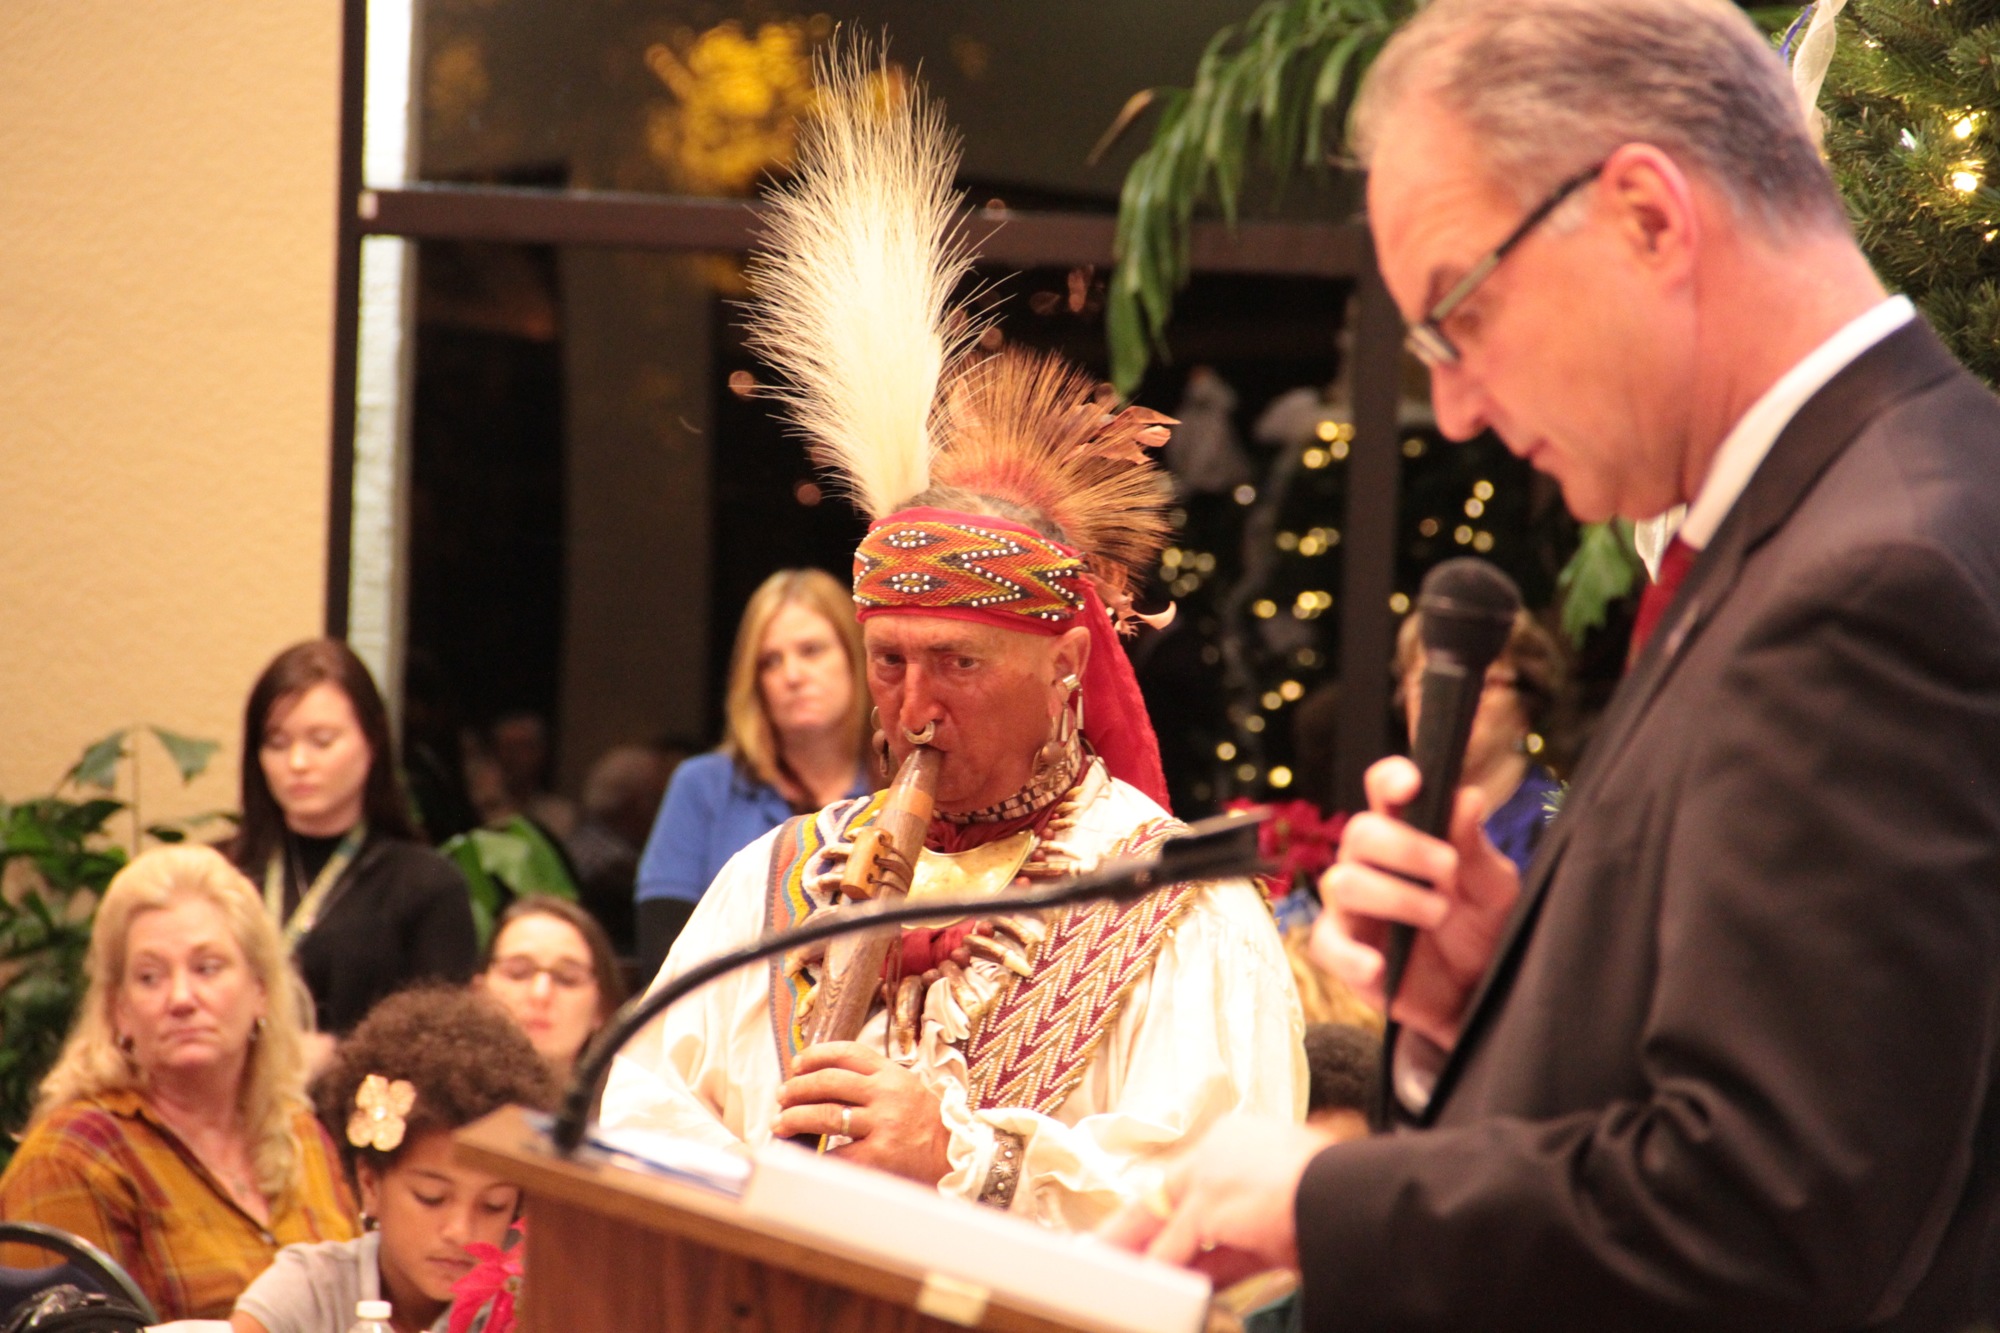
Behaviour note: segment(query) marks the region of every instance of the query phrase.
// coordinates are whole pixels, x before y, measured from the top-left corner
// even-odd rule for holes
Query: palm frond
[[[1346,114],[1362,74],[1389,34],[1416,9],[1415,0],[1265,0],[1243,23],[1222,29],[1204,50],[1188,88],[1152,89],[1149,103],[1158,110],[1151,142],[1129,169],[1122,191],[1116,241],[1117,264],[1106,298],[1113,381],[1124,395],[1133,392],[1152,357],[1167,352],[1165,334],[1176,294],[1188,279],[1190,232],[1197,208],[1212,203],[1232,225],[1238,217],[1253,161],[1275,192],[1297,177],[1331,174],[1330,154],[1344,142]],[[1131,102],[1114,131],[1134,120]]]

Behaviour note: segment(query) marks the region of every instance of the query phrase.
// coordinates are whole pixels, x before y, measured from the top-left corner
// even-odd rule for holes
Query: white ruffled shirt
[[[968,1025],[947,982],[934,983],[926,999],[914,1070],[939,1094],[950,1135],[948,1171],[939,1192],[975,1200],[993,1168],[997,1130],[1023,1138],[1022,1163],[1011,1210],[1055,1229],[1086,1231],[1150,1187],[1164,1158],[1233,1111],[1302,1120],[1307,1090],[1300,1007],[1272,916],[1252,884],[1236,879],[1203,886],[1160,945],[1150,972],[1134,983],[1077,1085],[1050,1116],[1014,1106],[972,1111],[960,1041]],[[602,1105],[601,1123],[610,1128],[640,1126],[723,1146],[768,1143],[782,1077],[773,1036],[768,969],[739,969],[691,995],[636,1037],[614,1061]],[[712,956],[746,945],[763,933],[773,832],[732,857],[697,906],[653,986]],[[1142,824],[1164,814],[1149,798],[1093,766],[1075,823],[1062,838],[1063,848],[1087,872]],[[887,1015],[877,1008],[859,1040],[883,1048]],[[975,960],[973,973],[998,966]]]

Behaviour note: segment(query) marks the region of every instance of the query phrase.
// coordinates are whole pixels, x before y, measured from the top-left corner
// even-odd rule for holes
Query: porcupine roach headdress
[[[1171,419],[1136,406],[1109,415],[1095,396],[1097,381],[1056,357],[1012,349],[978,361],[967,355],[981,329],[949,304],[974,259],[957,226],[957,142],[935,105],[859,45],[821,60],[817,110],[800,134],[796,178],[770,200],[769,222],[749,272],[757,298],[750,320],[752,344],[786,377],[780,395],[821,463],[873,522],[855,555],[854,593],[860,618],[896,613],[956,617],[1028,633],[1055,634],[1082,622],[1094,640],[1084,681],[1086,737],[1113,775],[1168,803],[1156,739],[1116,628],[1131,617],[1131,584],[1149,567],[1167,538],[1171,487],[1145,450],[1164,442]],[[981,509],[1045,518],[1061,538]]]

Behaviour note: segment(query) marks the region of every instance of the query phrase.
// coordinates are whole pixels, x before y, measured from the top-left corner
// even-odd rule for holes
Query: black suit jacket
[[[1701,557],[1612,706],[1524,884],[1521,900],[1420,1128],[1323,1152],[1309,1168],[1296,1202],[1307,1327],[1490,1330],[1959,1329],[2000,1311],[2000,1122],[1992,1101],[2000,1017],[2000,408],[1918,322],[1892,335],[1842,371],[1795,415]]]

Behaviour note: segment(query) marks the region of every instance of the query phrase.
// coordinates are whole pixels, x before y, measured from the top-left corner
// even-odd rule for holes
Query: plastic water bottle
[[[391,1303],[381,1300],[362,1300],[357,1303],[355,1320],[347,1333],[391,1333]]]

